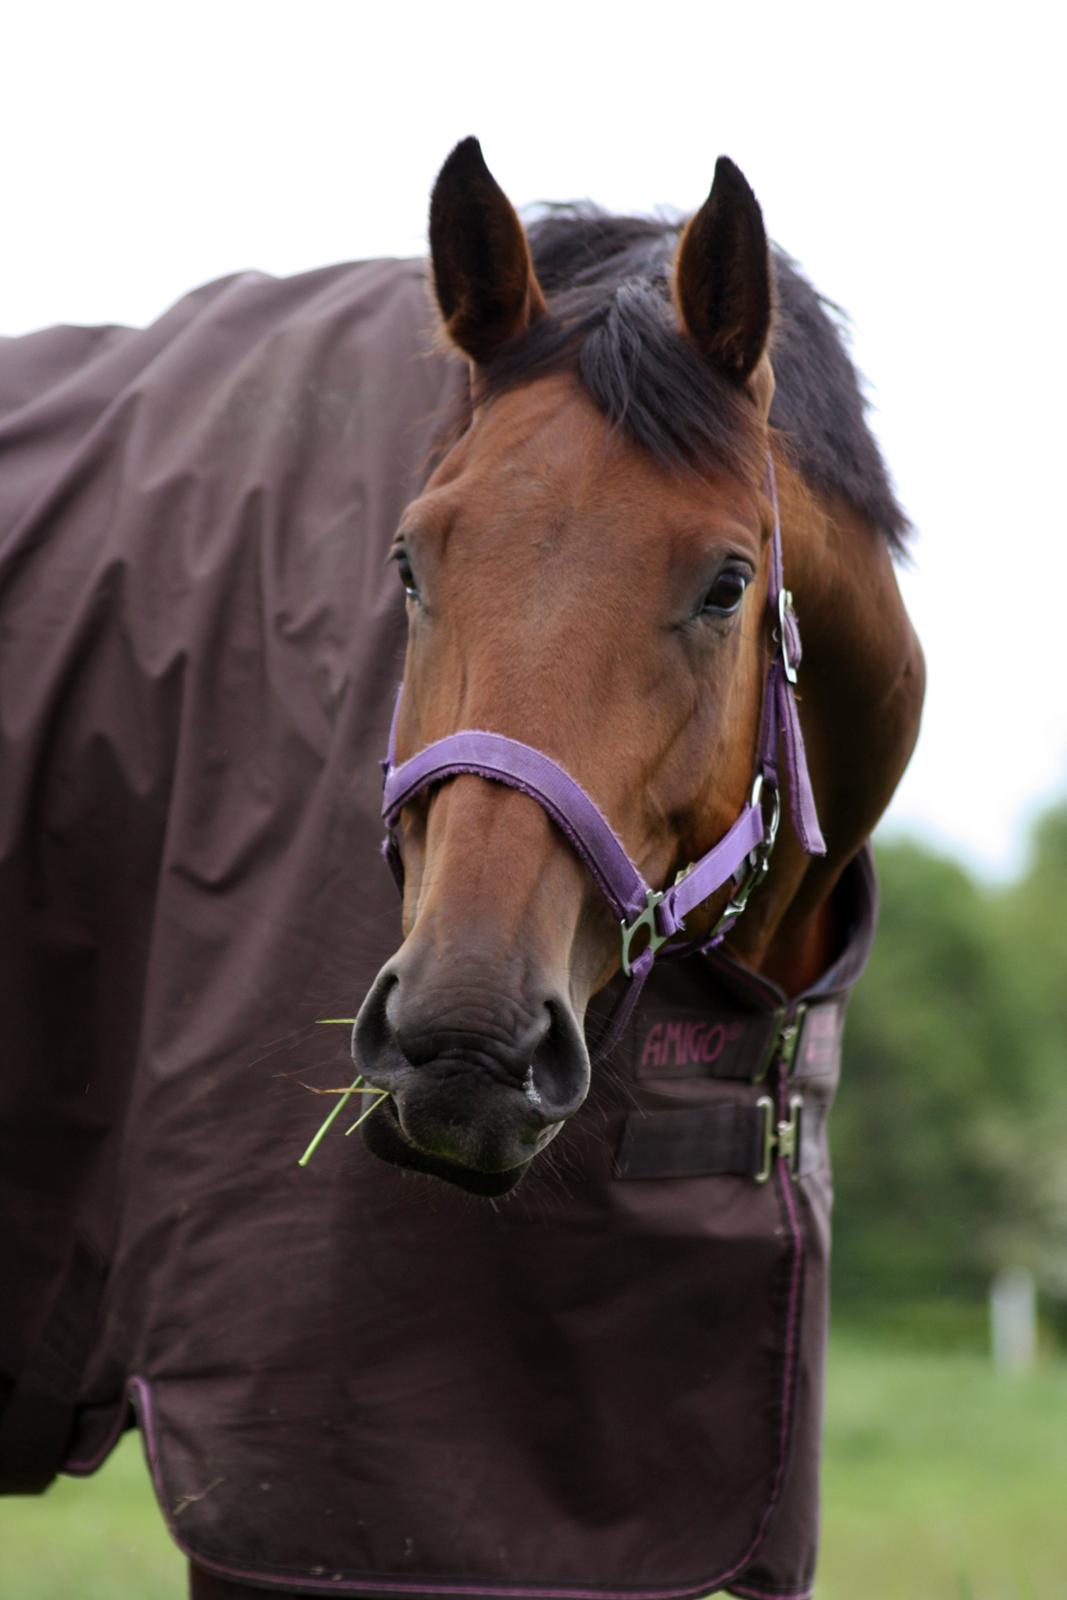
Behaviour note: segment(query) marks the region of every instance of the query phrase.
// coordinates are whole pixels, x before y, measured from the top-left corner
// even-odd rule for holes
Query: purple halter
[[[778,754],[783,744],[792,818],[799,841],[807,854],[822,855],[826,849],[818,821],[794,693],[801,656],[800,636],[790,591],[784,587],[780,523],[773,464],[768,462],[768,489],[773,509],[768,598],[776,647],[768,667],[755,778],[748,804],[722,839],[663,890],[651,889],[598,806],[557,762],[531,746],[492,732],[463,730],[438,740],[397,767],[395,745],[403,684],[397,695],[384,770],[383,817],[388,831],[382,848],[401,889],[404,873],[394,830],[402,808],[425,787],[458,775],[474,775],[518,789],[541,805],[581,857],[621,924],[621,969],[632,980],[595,1044],[594,1057],[606,1055],[619,1038],[661,947],[683,930],[686,916],[728,882],[735,884],[731,899],[708,935],[671,946],[665,956],[694,954],[717,946],[741,916],[752,892],[767,872],[780,820]],[[631,956],[634,940],[643,929],[648,940],[637,956]]]

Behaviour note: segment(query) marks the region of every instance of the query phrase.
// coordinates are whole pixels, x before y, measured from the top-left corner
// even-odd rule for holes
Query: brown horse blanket
[[[862,856],[841,882],[839,958],[799,1006],[722,955],[658,969],[628,1034],[579,1115],[511,1198],[493,1205],[377,1161],[338,1124],[305,1170],[295,1163],[330,1102],[308,1091],[350,1081],[347,1031],[316,1019],[351,1015],[400,934],[395,890],[379,857],[379,766],[403,650],[403,602],[385,551],[462,376],[457,362],[433,353],[422,264],[372,261],[279,281],[246,274],[194,292],[148,330],[62,328],[0,343],[0,1030],[4,1055],[0,1176],[0,1483],[16,1493],[42,1490],[58,1471],[93,1472],[135,1413],[163,1511],[181,1547],[209,1570],[311,1594],[584,1597],[807,1596],[814,1572],[830,1186],[824,1124],[835,1087],[844,999],[865,961],[874,916],[870,862]],[[804,1099],[795,1178],[781,1159],[761,1185],[758,1100],[775,1076]]]

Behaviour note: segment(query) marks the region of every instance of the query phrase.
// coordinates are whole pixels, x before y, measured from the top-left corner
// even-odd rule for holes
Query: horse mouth
[[[428,1174],[474,1195],[486,1198],[498,1197],[513,1190],[520,1182],[531,1164],[531,1159],[502,1171],[482,1171],[442,1156],[424,1151],[410,1141],[403,1131],[394,1099],[390,1096],[375,1115],[369,1117],[361,1130],[367,1149],[380,1159],[396,1166]]]

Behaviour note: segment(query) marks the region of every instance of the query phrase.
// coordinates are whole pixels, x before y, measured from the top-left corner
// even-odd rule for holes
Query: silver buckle
[[[628,977],[632,976],[632,967],[630,963],[629,954],[633,939],[642,927],[647,928],[649,937],[647,948],[654,957],[657,952],[667,941],[667,936],[660,933],[656,924],[655,914],[656,908],[664,898],[664,892],[649,890],[645,893],[647,902],[645,909],[628,925],[624,920],[620,921],[622,952],[621,962],[623,973]]]
[[[772,801],[770,819],[765,821],[765,837],[748,856],[749,870],[737,886],[708,937],[713,937],[742,914],[753,892],[769,871],[770,859],[776,840],[781,818],[781,798],[776,786],[766,785]],[[762,801],[764,786],[763,774],[756,774],[749,803],[754,806]]]
[[[754,1175],[755,1182],[762,1184],[769,1180],[776,1157],[786,1161],[793,1177],[798,1175],[800,1152],[800,1118],[803,1107],[803,1096],[794,1094],[789,1100],[789,1120],[775,1122],[775,1106],[771,1096],[761,1096],[756,1104],[763,1117],[761,1164],[759,1171]]]
[[[778,593],[779,642],[786,679],[791,684],[795,685],[798,680],[798,665],[792,662],[789,655],[789,636],[786,623],[787,614],[792,615],[795,623],[795,617],[792,592],[783,586]]]

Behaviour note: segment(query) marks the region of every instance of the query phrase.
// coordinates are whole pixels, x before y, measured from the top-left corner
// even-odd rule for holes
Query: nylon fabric
[[[378,854],[379,774],[404,647],[404,605],[385,553],[466,374],[432,347],[424,264],[378,261],[278,281],[251,273],[204,287],[147,329],[53,330],[0,344],[0,1030],[6,1053],[0,1093],[0,1402],[32,1433],[34,1394],[54,1444],[32,1473],[95,1470],[135,1413],[173,1537],[206,1568],[258,1585],[346,1595],[696,1596],[736,1583],[793,1594],[810,1588],[815,1552],[829,1196],[826,1156],[796,1181],[780,1165],[766,1186],[733,1175],[619,1180],[613,1166],[627,1117],[742,1104],[783,1089],[772,1054],[797,1005],[717,952],[655,967],[642,994],[617,983],[589,1023],[601,1029],[627,988],[633,1011],[587,1103],[513,1197],[496,1208],[370,1158],[358,1139],[332,1133],[306,1171],[295,1164],[327,1103],[307,1091],[350,1082],[347,1031],[315,1020],[351,1014],[400,938],[395,892]],[[837,894],[838,956],[807,998],[817,1019],[794,1070],[807,1104],[828,1108],[836,1081],[841,1007],[864,961],[874,915],[870,864],[863,856],[848,869]],[[61,1363],[33,1360],[68,1277],[76,1237],[107,1270],[101,1293],[63,1306]]]

